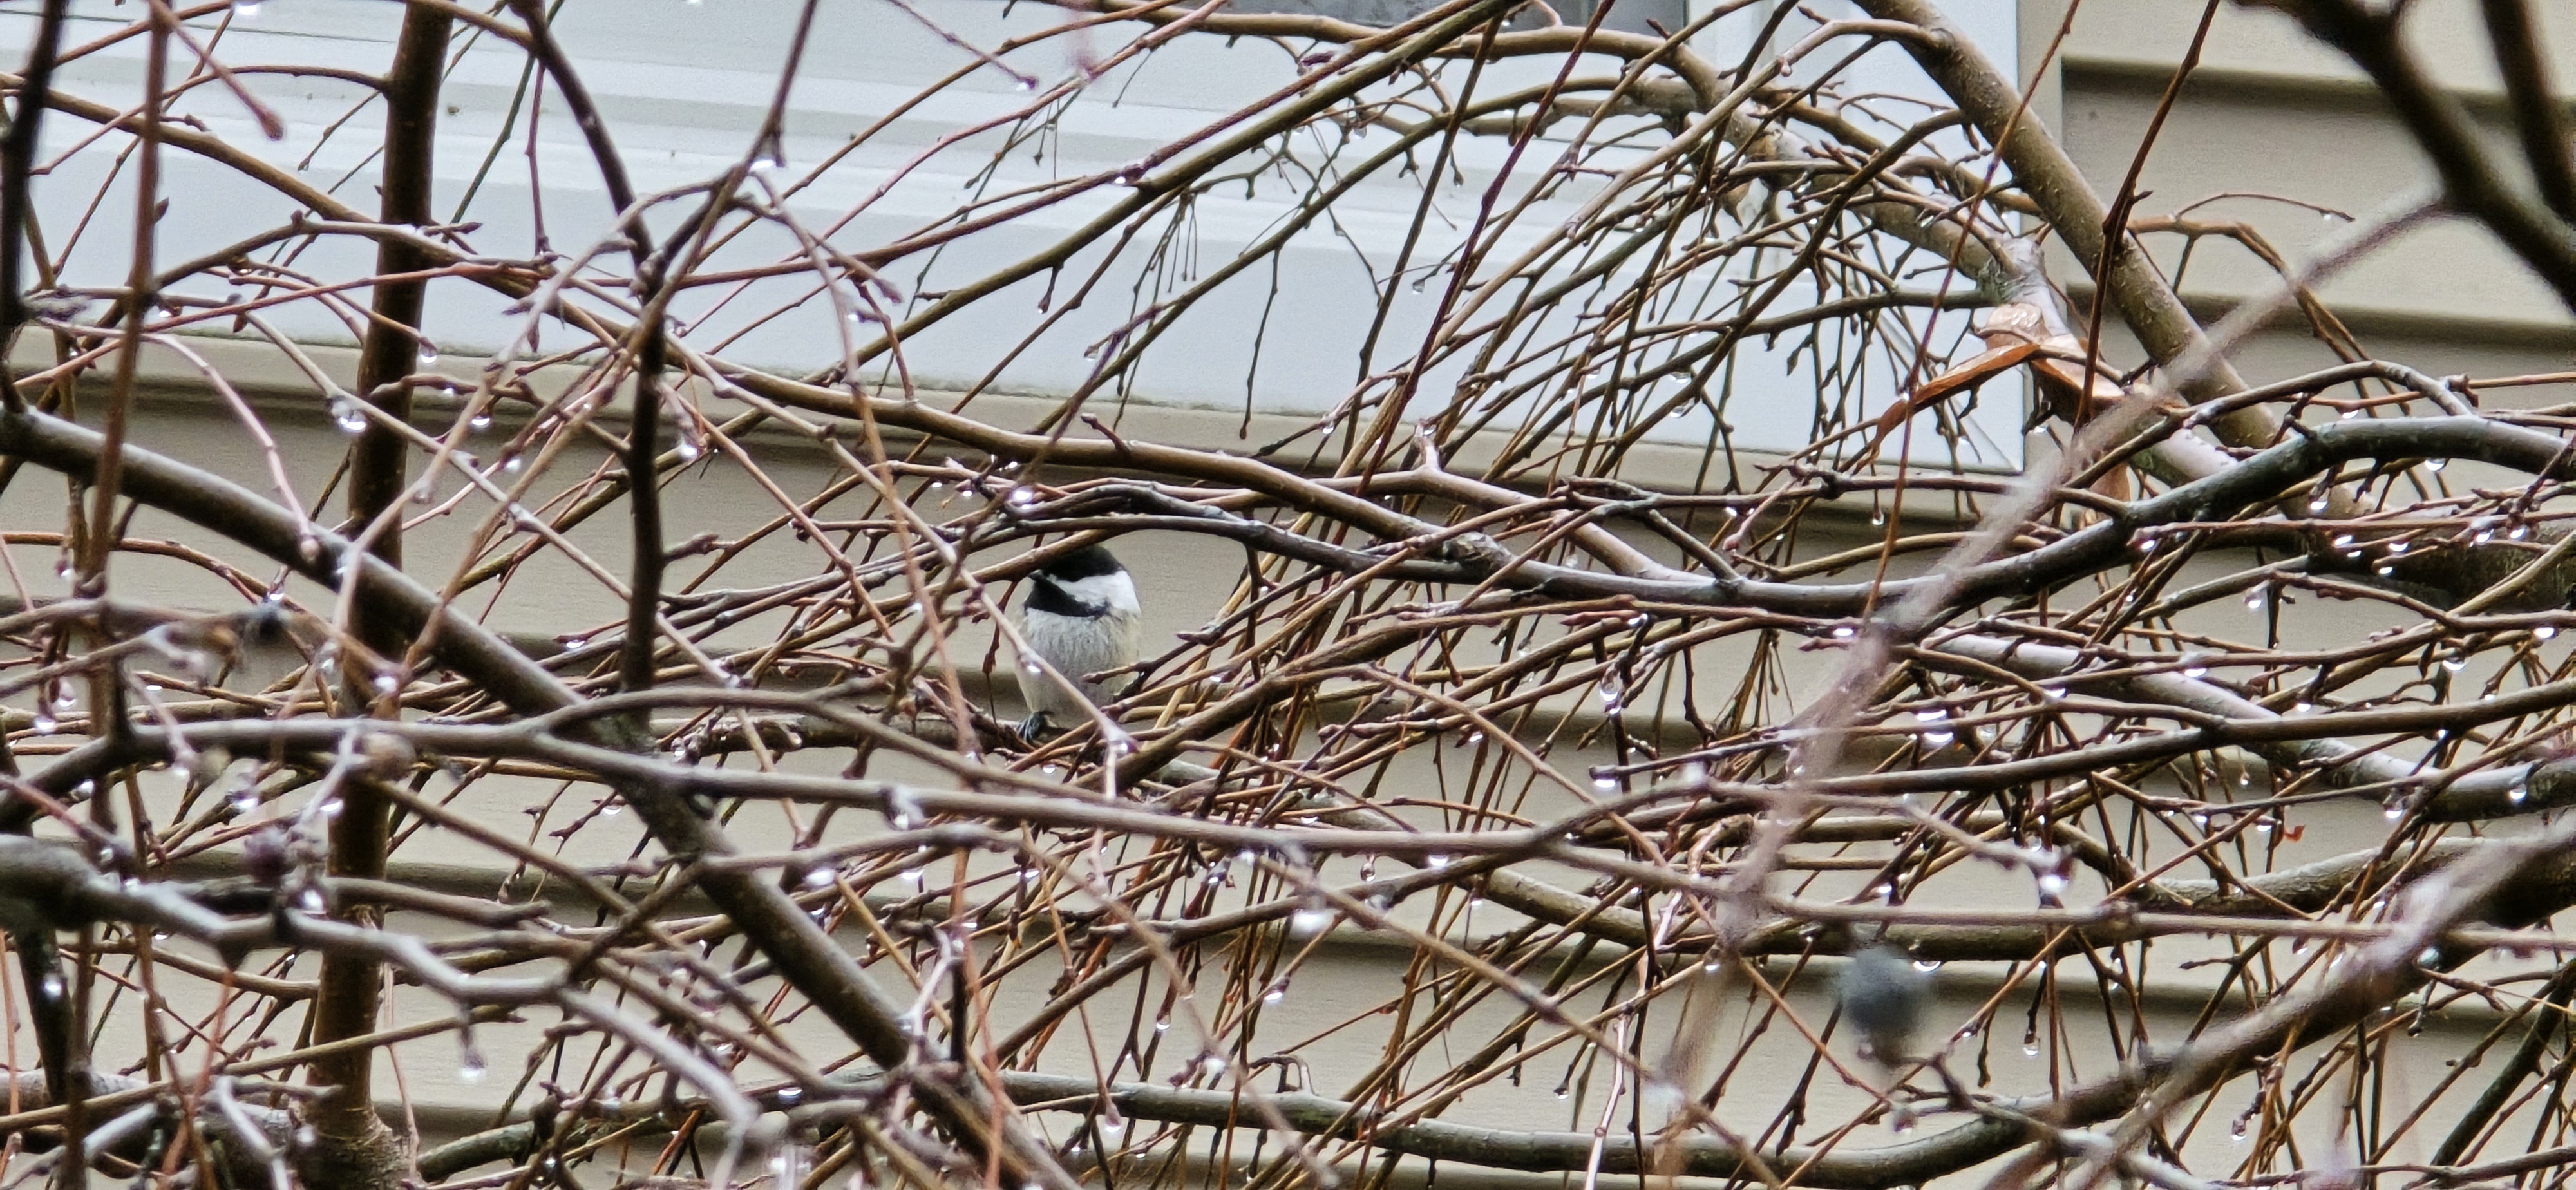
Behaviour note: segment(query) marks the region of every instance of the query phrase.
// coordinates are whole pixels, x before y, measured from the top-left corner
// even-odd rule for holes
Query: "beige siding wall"
[[[2248,223],[2293,260],[2337,226],[2313,210],[2267,199],[2271,195],[2362,216],[2430,191],[2431,168],[2355,69],[2302,34],[2285,16],[2251,6],[2222,3],[2202,56],[2140,176],[2141,215],[2170,215],[2214,197],[2194,213],[2199,219]],[[2481,230],[2447,221],[2415,232],[2322,288],[2340,316],[2374,353],[2446,374],[2496,375],[2565,370],[2576,343],[2576,323],[2529,271]],[[2203,6],[2152,0],[2081,4],[2048,84],[2066,144],[2097,189],[2107,194],[2128,172],[2160,100],[2192,40]],[[2501,139],[2500,96],[2475,3],[2445,0],[2414,7],[2415,46],[2438,79],[2455,88]],[[2274,274],[2248,253],[2219,240],[2206,241],[2183,267],[2180,236],[2157,237],[2158,252],[2195,306],[2214,311],[2268,286]],[[2246,353],[2250,375],[2289,374],[2329,360],[2298,328],[2286,328]],[[2561,88],[2576,77],[2576,11],[2536,4]],[[2065,4],[2039,0],[2024,6],[2023,58],[2037,64],[2064,23]],[[2564,400],[2527,389],[2522,399]],[[2081,276],[2061,261],[2058,278]]]
[[[2428,173],[2402,134],[2331,54],[2309,46],[2278,18],[2223,3],[2206,63],[2184,94],[2142,176],[2147,213],[2166,213],[2223,191],[2260,191],[2361,214],[2423,187]],[[2480,232],[2447,225],[2426,230],[2327,288],[2349,323],[2377,353],[2442,373],[2507,374],[2565,369],[2576,346],[2576,322]],[[2123,176],[2200,9],[2167,0],[2093,0],[2084,6],[2044,87],[2069,146],[2099,189]],[[1380,1034],[1364,1025],[1310,1041],[1340,1019],[1392,996],[1410,950],[1355,932],[1330,939],[1283,1003],[1262,1013],[1258,1044],[1296,1052],[1314,1073],[1309,1088],[1336,1094],[1377,1056]],[[2060,1063],[2025,1059],[2018,1039],[2032,998],[2055,996],[2030,973],[1956,966],[1942,974],[1951,1021],[2000,995],[2003,1026],[1959,1046],[1959,1069],[1973,1081],[1988,1049],[1997,1090],[2030,1093],[2106,1072],[2116,1060],[2103,1041],[2103,1014],[2073,995],[2055,1003],[2076,1055]],[[1223,599],[1241,554],[1205,539],[1155,538],[1130,551],[1161,634],[1197,627]],[[1772,1024],[1719,1102],[1730,1123],[1760,1128],[1790,1089],[1813,1080],[1815,1120],[1846,1119],[1863,1101],[1832,1072],[1811,1070],[1795,1030]],[[1563,1101],[1553,1092],[1569,1061],[1562,1054],[1534,1062],[1518,1086],[1495,1084],[1470,1095],[1453,1117],[1522,1128],[1589,1128],[1608,1104],[1598,1078]],[[568,566],[553,562],[504,593],[497,616],[522,633],[579,634],[619,614],[605,589]],[[431,1134],[470,1128],[494,1099],[493,1087],[458,1080],[453,1043],[443,1038],[399,1048],[401,1082]],[[166,401],[141,438],[257,485],[259,461],[203,394]],[[2192,254],[2182,288],[2211,311],[2262,288],[2269,275],[2240,249],[2212,240]],[[2492,88],[2469,4],[2446,2],[2425,47],[2448,81],[2479,97]],[[2246,221],[2294,256],[2329,229],[2314,211],[2246,197],[2205,206],[2204,216]],[[2487,1021],[2473,1005],[2446,1016],[2405,1047],[2402,1077],[2425,1089]],[[2374,808],[2329,806],[2305,811],[2306,839],[2279,852],[2283,864],[2347,850],[2381,825]],[[341,441],[317,410],[281,420],[297,481],[312,491],[335,464]],[[731,502],[697,497],[674,509],[673,540],[703,530],[732,534],[768,517],[747,482]],[[1132,415],[1126,432],[1222,446],[1235,440],[1232,415],[1153,412]],[[2301,330],[2283,327],[2248,350],[2248,373],[2285,375],[2328,358]],[[1739,984],[1702,991],[1721,1006],[1711,1017],[1660,1016],[1731,1043],[1754,1029],[1755,1003]],[[1938,892],[1957,903],[2028,904],[2027,881],[1963,867]],[[1413,920],[1478,935],[1512,924],[1505,910],[1412,904]],[[0,506],[12,527],[47,524],[59,490],[22,478]],[[406,849],[420,881],[496,885],[502,874],[437,869],[467,853],[433,846]],[[541,1022],[482,1030],[482,1044],[505,1083]],[[2064,12],[2053,0],[2034,0],[2025,8],[2023,60],[2040,62]],[[1389,781],[1422,798],[1438,797],[1444,756],[1425,748]],[[439,525],[412,539],[415,564],[432,573],[454,556],[462,526]],[[780,445],[772,470],[795,491],[821,486],[823,461]],[[2168,1040],[2201,1008],[2185,976],[2160,1003],[2172,1010],[2151,1025]],[[2561,77],[2576,80],[2576,17],[2548,10]],[[1032,969],[1014,984],[1000,1012],[1026,1011],[1059,973]],[[623,528],[607,524],[581,538],[612,571],[623,571]],[[1792,1004],[1821,1022],[1824,963],[1794,981]],[[1473,1048],[1506,1015],[1490,1002],[1457,1027],[1457,1049]],[[50,556],[20,549],[15,566],[40,595],[52,585]],[[2322,641],[2370,627],[2320,618],[2293,623],[2293,631]],[[582,861],[621,859],[608,831],[584,834]],[[516,829],[520,810],[486,787],[476,805]],[[1856,890],[1861,873],[1816,873],[1816,895]],[[2195,1136],[2195,1154],[2224,1153],[2224,1121],[2211,1121]],[[2520,389],[2500,400],[2563,400],[2567,390]],[[1740,660],[1711,650],[1711,690]],[[1686,475],[1690,460],[1678,452],[1661,463],[1669,483]],[[747,826],[753,843],[780,837],[778,822]],[[1442,1183],[1522,1180],[1444,1171]],[[1572,748],[1556,758],[1577,774],[1590,758]],[[1125,1031],[1125,1020],[1092,1020],[1102,1039]],[[1812,856],[1883,854],[1883,850],[1816,848]],[[993,400],[1004,421],[1036,410]],[[1612,978],[1590,1002],[1634,990]],[[191,536],[146,519],[138,533]],[[393,1004],[428,1011],[426,999],[405,992]],[[2163,257],[2183,271],[2178,242]],[[1202,988],[1202,1007],[1228,990]]]

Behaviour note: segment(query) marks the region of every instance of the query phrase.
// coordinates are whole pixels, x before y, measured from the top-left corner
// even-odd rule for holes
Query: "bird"
[[[1937,1052],[1927,1055],[1916,1053],[1917,1036],[1935,1001],[1933,981],[1911,954],[1895,945],[1881,941],[1851,955],[1837,988],[1842,1017],[1860,1037],[1860,1055],[1890,1077],[1888,1122],[1900,1134],[1912,1126],[1915,1108],[1894,1094],[1906,1068],[1919,1060],[1940,1080],[1952,1109],[1967,1110],[1971,1097]]]
[[[1905,950],[1882,942],[1853,954],[1840,980],[1839,995],[1843,1016],[1859,1036],[1863,1056],[1891,1070],[1907,1063],[1932,997],[1931,981]]]
[[[100,915],[101,897],[114,897],[123,887],[71,845],[8,834],[0,837],[0,930],[19,935],[47,933],[89,924]]]
[[[1035,740],[1055,726],[1069,725],[1088,716],[1096,705],[1111,699],[1117,679],[1091,680],[1091,676],[1135,664],[1141,649],[1141,610],[1134,581],[1124,565],[1103,545],[1089,545],[1050,560],[1033,572],[1020,621],[1022,641],[1031,655],[1022,657],[1018,682],[1031,713],[1022,725],[1023,737]]]

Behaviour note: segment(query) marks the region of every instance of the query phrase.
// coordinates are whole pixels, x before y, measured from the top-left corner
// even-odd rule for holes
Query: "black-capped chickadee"
[[[1021,633],[1029,649],[1064,681],[1023,660],[1018,681],[1030,712],[1021,731],[1032,740],[1053,726],[1069,726],[1088,718],[1091,707],[1112,698],[1123,679],[1090,680],[1091,676],[1135,664],[1141,649],[1140,609],[1133,578],[1107,548],[1095,544],[1059,557],[1033,573],[1021,618]],[[1065,687],[1068,680],[1080,693]]]

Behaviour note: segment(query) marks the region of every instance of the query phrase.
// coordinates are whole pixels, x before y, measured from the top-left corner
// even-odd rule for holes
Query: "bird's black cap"
[[[1041,567],[1038,572],[1047,577],[1067,582],[1122,573],[1126,569],[1108,549],[1100,545],[1090,545],[1059,557]]]

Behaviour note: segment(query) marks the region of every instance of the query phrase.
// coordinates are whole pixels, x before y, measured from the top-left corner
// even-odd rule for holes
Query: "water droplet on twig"
[[[460,1079],[470,1084],[482,1082],[489,1073],[488,1064],[476,1044],[470,1028],[459,1032],[459,1054],[457,1072]]]

